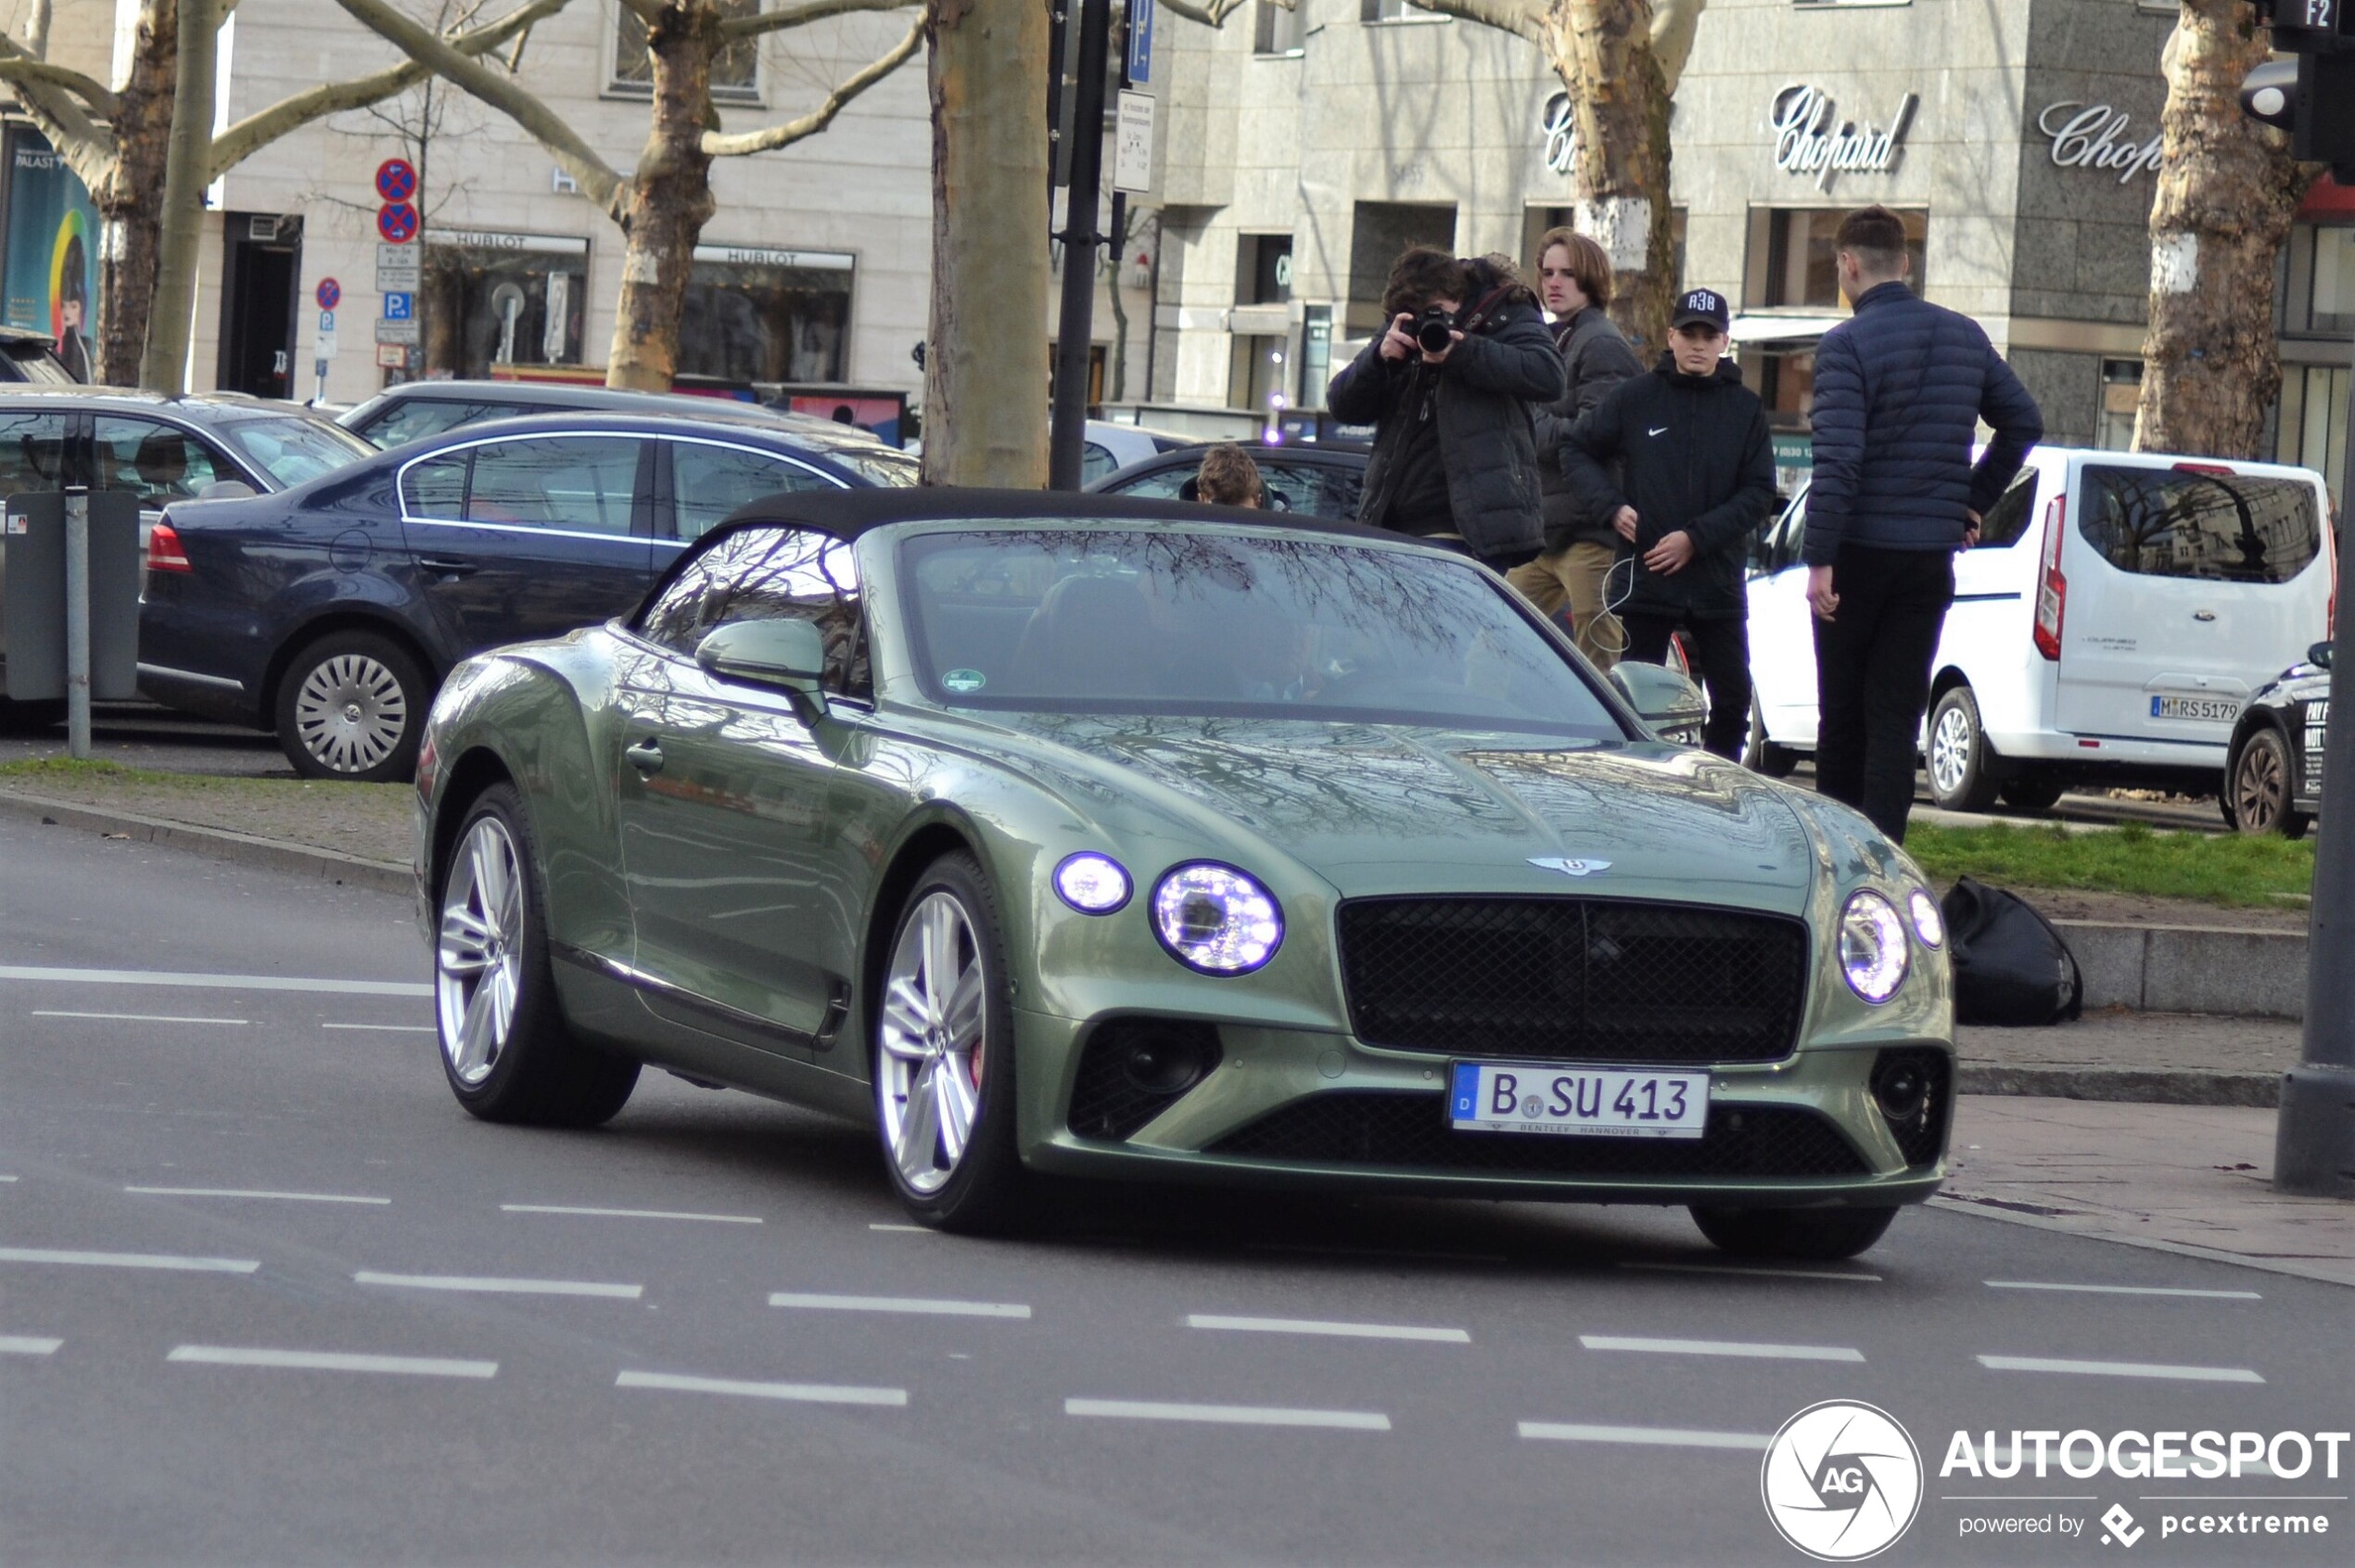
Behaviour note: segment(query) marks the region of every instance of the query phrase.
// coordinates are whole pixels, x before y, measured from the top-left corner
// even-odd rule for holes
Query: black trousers
[[[1815,765],[1818,792],[1860,809],[1891,840],[1902,843],[1914,797],[1918,739],[1937,647],[1954,589],[1953,555],[1944,550],[1900,551],[1843,545],[1834,567],[1834,590],[1839,601],[1834,620],[1814,622],[1819,695],[1819,732]]]
[[[1710,703],[1703,741],[1708,751],[1738,761],[1746,741],[1752,695],[1746,618],[1692,620],[1682,618],[1621,611],[1620,618],[1626,633],[1625,659],[1666,665],[1671,635],[1684,629]]]

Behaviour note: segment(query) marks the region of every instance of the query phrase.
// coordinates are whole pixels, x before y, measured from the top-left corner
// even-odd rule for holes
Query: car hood
[[[1185,818],[1213,844],[1241,830],[1326,879],[1344,897],[1446,890],[1547,894],[1577,886],[1614,896],[1672,899],[1801,912],[1814,880],[1815,843],[1779,786],[1708,753],[1651,743],[1580,743],[1521,734],[1289,721],[992,715],[997,732],[1048,775],[1040,780],[1116,833],[1139,811]]]

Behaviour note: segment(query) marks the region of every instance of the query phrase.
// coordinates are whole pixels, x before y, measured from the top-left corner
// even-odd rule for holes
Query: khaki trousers
[[[1627,642],[1623,626],[1605,607],[1605,582],[1617,555],[1611,545],[1581,541],[1561,551],[1546,554],[1507,573],[1507,580],[1549,619],[1559,613],[1566,601],[1571,609],[1577,645],[1598,669],[1607,669],[1620,658]]]

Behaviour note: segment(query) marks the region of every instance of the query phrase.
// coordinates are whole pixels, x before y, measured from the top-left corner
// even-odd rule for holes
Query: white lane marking
[[[321,992],[339,994],[425,998],[433,995],[431,985],[423,983],[201,973],[0,965],[0,980],[58,982],[84,985],[151,986],[177,988]]]
[[[1883,1282],[1883,1277],[1873,1273],[1801,1268],[1627,1260],[1616,1264],[1619,1268],[1630,1270],[1676,1272],[1755,1277],[1855,1282]]]
[[[1772,1442],[1769,1435],[1693,1430],[1616,1425],[1524,1421],[1518,1423],[1518,1433],[1522,1439],[1597,1443],[1645,1447],[1666,1447],[1762,1451]]]
[[[430,1034],[439,1032],[435,1026],[382,1024],[327,1022],[322,1024],[321,1028],[329,1030],[380,1032],[403,1032]]]
[[[643,1285],[536,1279],[392,1274],[363,1270],[352,1276],[358,1284],[458,1292],[599,1297],[635,1300],[643,1296]]]
[[[899,1233],[937,1234],[932,1228],[920,1225],[898,1223],[871,1222],[868,1228],[872,1231]]]
[[[159,1015],[52,1010],[32,1010],[30,1016],[66,1019],[246,1026],[249,1021],[240,1018],[178,1015]]]
[[[44,1356],[54,1353],[63,1343],[60,1338],[20,1335],[0,1335],[0,1354]]]
[[[259,1269],[259,1261],[207,1257],[35,1248],[0,1247],[0,1262],[39,1263],[167,1270],[249,1274]]]
[[[170,1362],[247,1367],[488,1379],[495,1375],[499,1363],[489,1361],[283,1349],[184,1345],[172,1349],[167,1358]]]
[[[501,1204],[502,1212],[527,1214],[669,1219],[759,1225],[765,1221],[759,1217],[705,1213],[545,1205]]]
[[[1753,1358],[1808,1360],[1862,1363],[1865,1358],[1860,1351],[1847,1347],[1702,1340],[1594,1335],[1580,1335],[1581,1344],[1589,1350],[1674,1354]]]
[[[2062,1282],[1987,1280],[1983,1282],[1991,1289],[2211,1299],[2262,1300],[2261,1294],[2255,1291],[2135,1286]]]
[[[1189,1314],[1187,1326],[1196,1329],[1462,1344],[1470,1344],[1469,1332],[1458,1328],[1410,1326],[1359,1322],[1314,1320],[1203,1314]]]
[[[799,1402],[903,1408],[908,1404],[907,1390],[894,1388],[745,1381],[624,1370],[617,1375],[616,1387],[705,1393]]]
[[[277,1191],[160,1187],[153,1186],[124,1186],[125,1193],[183,1197],[203,1197],[271,1200],[388,1206],[392,1201],[389,1197]]]
[[[1033,1315],[1029,1305],[936,1299],[823,1294],[798,1293],[773,1293],[768,1297],[770,1307],[796,1308],[905,1314],[959,1316],[1027,1319]]]
[[[0,1183],[12,1183],[18,1181],[19,1178],[15,1175],[0,1175]]]
[[[1979,1355],[1975,1358],[1988,1370],[2142,1378],[2162,1380],[2261,1384],[2266,1381],[2255,1370],[2234,1368],[2191,1366],[1991,1355]]]
[[[1388,1432],[1392,1425],[1386,1414],[1372,1412],[1088,1398],[1066,1398],[1063,1410],[1068,1416],[1277,1427],[1292,1427]]]

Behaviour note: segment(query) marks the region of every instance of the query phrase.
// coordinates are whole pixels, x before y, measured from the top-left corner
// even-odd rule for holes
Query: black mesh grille
[[[1215,1027],[1202,1023],[1142,1018],[1117,1018],[1100,1025],[1090,1035],[1077,1068],[1067,1120],[1074,1133],[1086,1139],[1126,1141],[1197,1084],[1220,1060],[1221,1049]],[[1171,1088],[1139,1082],[1133,1068],[1135,1048],[1142,1042],[1158,1048],[1165,1063],[1173,1051],[1198,1064],[1200,1071]]]
[[[1335,1091],[1299,1099],[1252,1122],[1207,1149],[1206,1153],[1328,1165],[1354,1165],[1547,1175],[1669,1178],[1822,1178],[1868,1175],[1870,1169],[1849,1141],[1823,1117],[1803,1109],[1712,1107],[1700,1140],[1633,1139],[1456,1131],[1446,1122],[1445,1095],[1377,1091]]]
[[[1934,1165],[1945,1147],[1952,1115],[1952,1069],[1947,1052],[1933,1049],[1882,1052],[1876,1063],[1875,1079],[1899,1060],[1917,1067],[1928,1080],[1928,1094],[1918,1114],[1903,1121],[1890,1120],[1890,1130],[1910,1168]]]
[[[1608,1062],[1698,1063],[1777,1060],[1794,1050],[1806,987],[1808,936],[1801,921],[1778,916],[1669,904],[1549,897],[1353,899],[1339,910],[1340,946],[1353,1028],[1368,1044],[1458,1055]]]

